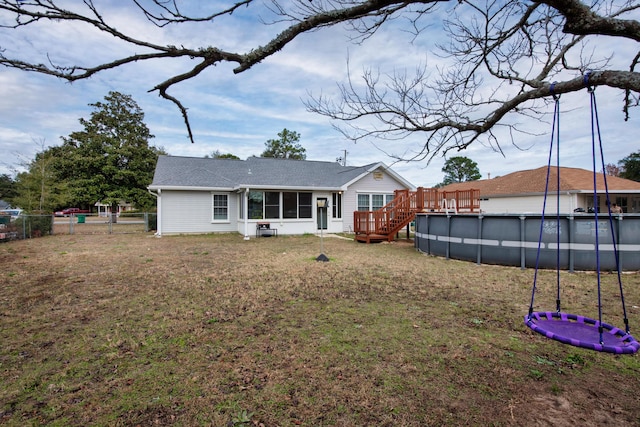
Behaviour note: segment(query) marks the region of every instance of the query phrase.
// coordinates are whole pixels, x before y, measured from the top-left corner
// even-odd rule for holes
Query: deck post
[[[416,209],[418,212],[423,210],[424,208],[424,188],[422,187],[418,187],[416,197]]]

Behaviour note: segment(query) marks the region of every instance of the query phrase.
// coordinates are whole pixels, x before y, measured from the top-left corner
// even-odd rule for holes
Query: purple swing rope
[[[589,72],[584,77],[584,83],[590,93],[591,103],[592,151],[594,198],[594,207],[596,258],[598,293],[598,320],[594,320],[584,316],[562,313],[560,307],[560,277],[559,270],[560,264],[559,249],[560,245],[559,220],[560,202],[557,196],[557,219],[556,238],[557,248],[556,265],[557,289],[556,312],[533,312],[533,308],[536,288],[544,220],[548,190],[554,134],[557,140],[556,148],[557,174],[557,192],[560,193],[559,162],[559,96],[554,93],[555,83],[550,86],[550,91],[554,98],[555,104],[545,190],[533,286],[531,300],[528,314],[524,318],[525,324],[534,331],[562,343],[598,351],[620,354],[632,354],[640,350],[640,344],[630,334],[622,286],[619,262],[619,257],[610,206],[608,187],[605,173],[604,182],[609,217],[609,221],[613,242],[615,259],[625,324],[625,331],[611,325],[602,322],[601,289],[601,277],[599,251],[598,218],[598,205],[596,195],[597,186],[595,136],[597,131],[602,166],[604,171],[604,158],[594,89],[588,86]]]
[[[533,313],[533,309],[535,297],[535,293],[537,284],[537,275],[539,268],[539,264],[541,249],[542,238],[544,227],[544,223],[550,175],[550,166],[552,157],[554,141],[554,136],[556,136],[556,126],[559,130],[559,117],[560,112],[559,107],[559,102],[560,96],[555,94],[554,90],[555,86],[555,82],[550,85],[550,92],[555,100],[550,145],[546,178],[542,212],[539,233],[539,238],[537,250],[531,299],[529,309],[529,317]],[[557,297],[556,301],[557,307],[557,311],[560,311],[559,276],[558,276]],[[557,133],[557,138],[559,138],[559,131]]]
[[[588,89],[591,95],[591,121],[592,143],[592,159],[593,181],[593,195],[594,211],[595,233],[595,247],[597,274],[597,286],[598,308],[598,319],[600,324],[602,324],[601,289],[601,277],[600,264],[599,241],[599,236],[598,215],[599,211],[597,191],[596,155],[595,146],[595,133],[594,129],[595,123],[593,111],[593,90],[589,86]],[[599,326],[599,334],[600,342],[603,343],[603,327]],[[584,81],[586,85],[588,82],[588,73]],[[611,231],[613,235],[613,229]]]
[[[616,269],[618,285],[621,298],[621,302],[623,314],[623,319],[625,326],[625,330],[628,334],[630,331],[622,283],[619,257],[618,244],[614,230],[613,218],[611,212],[611,206],[608,189],[607,174],[603,172],[603,177],[605,190],[609,224],[611,231],[613,247]],[[595,120],[597,134],[599,146],[602,170],[605,171],[604,153],[603,153],[601,132],[600,131],[599,122],[595,92],[594,88],[589,89],[590,94],[592,115]],[[585,76],[585,86],[588,82],[589,72]],[[592,129],[592,138],[594,137],[594,133]]]

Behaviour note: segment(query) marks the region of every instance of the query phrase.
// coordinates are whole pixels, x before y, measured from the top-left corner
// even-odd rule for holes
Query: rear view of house
[[[395,190],[412,189],[412,185],[381,162],[362,166],[344,166],[335,162],[327,162],[253,157],[243,160],[159,156],[153,181],[148,188],[158,199],[158,235],[195,233],[238,232],[248,238],[269,229],[271,234],[296,234],[315,233],[322,229],[328,232],[351,232],[354,211],[379,209],[393,199]]]

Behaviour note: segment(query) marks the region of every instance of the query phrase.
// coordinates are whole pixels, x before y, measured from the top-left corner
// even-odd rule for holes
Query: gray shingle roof
[[[336,162],[329,162],[251,157],[246,160],[199,158],[168,156],[160,156],[157,163],[153,181],[149,189],[192,187],[203,188],[232,189],[249,187],[258,188],[312,188],[337,189],[366,173],[379,163],[362,166],[343,166]]]

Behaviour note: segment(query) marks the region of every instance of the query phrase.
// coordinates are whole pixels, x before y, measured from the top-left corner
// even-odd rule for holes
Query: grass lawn
[[[416,252],[410,242],[369,245],[333,238],[323,239],[329,263],[316,262],[321,242],[316,236],[265,238],[245,241],[238,235],[156,237],[116,234],[55,236],[0,244],[0,424],[10,426],[138,426],[161,425],[190,426],[530,426],[631,426],[640,425],[640,357],[605,354],[559,344],[530,331],[523,323],[531,295],[533,271],[440,259]],[[561,272],[563,311],[597,317],[596,274]],[[602,275],[604,321],[623,327],[616,274]],[[622,276],[631,331],[640,334],[640,274]],[[555,271],[539,272],[536,309],[555,309]]]

